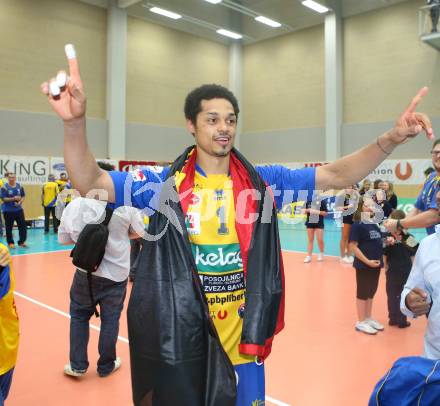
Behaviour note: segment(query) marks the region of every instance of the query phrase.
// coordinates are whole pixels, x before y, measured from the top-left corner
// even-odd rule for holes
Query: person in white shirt
[[[440,359],[440,254],[440,225],[435,225],[435,233],[428,236],[421,241],[412,269],[401,295],[401,312],[410,317],[415,317],[428,314],[428,323],[424,340],[424,357],[431,359]],[[436,194],[437,204],[440,204],[440,192]]]
[[[79,269],[75,272],[70,292],[70,313],[71,317],[70,330],[70,362],[64,366],[64,374],[76,377],[84,375],[89,365],[87,353],[87,347],[89,336],[89,321],[95,310],[95,305],[100,304],[101,324],[98,348],[100,356],[97,365],[97,373],[102,377],[109,375],[120,367],[121,359],[116,356],[116,345],[119,329],[119,321],[125,300],[130,263],[130,238],[138,238],[143,236],[144,224],[141,211],[132,207],[123,206],[115,210],[108,225],[109,234],[103,259],[96,272],[92,273],[92,284],[94,304],[91,299],[86,271]],[[87,198],[76,198],[63,210],[58,236],[60,244],[76,243],[79,235],[86,224],[101,222],[105,216],[106,202]]]

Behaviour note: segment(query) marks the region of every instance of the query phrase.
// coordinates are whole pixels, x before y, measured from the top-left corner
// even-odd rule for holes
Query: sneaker
[[[408,321],[406,321],[406,322],[398,324],[398,328],[406,328],[410,326],[412,324]]]
[[[8,247],[11,249],[15,249],[15,245],[13,243],[9,243],[11,244],[8,244]]]
[[[364,322],[366,323],[373,328],[378,331],[382,331],[384,330],[384,326],[382,324],[375,320],[371,318],[367,318]]]
[[[120,368],[122,363],[122,359],[119,357],[118,356],[114,362],[114,366],[112,371],[106,374],[102,374],[98,372],[99,376],[102,377],[106,377],[108,376]]]
[[[64,374],[74,377],[79,377],[85,374],[86,372],[86,370],[76,370],[72,369],[71,364],[69,363],[64,366]]]
[[[354,261],[354,257],[352,256],[348,256],[347,258],[350,264],[352,264]]]
[[[352,264],[352,262],[348,256],[343,256],[345,257],[341,257],[341,262],[345,264]]]
[[[26,248],[30,247],[24,242],[22,243],[17,244],[21,247]]]
[[[355,326],[355,329],[360,332],[362,332],[366,334],[373,335],[377,334],[377,330],[370,326],[366,321],[361,321],[363,322],[358,321]]]
[[[324,255],[323,253],[319,253],[317,257],[317,261],[320,262],[322,262],[324,259]]]
[[[303,262],[306,263],[310,263],[312,259],[313,258],[309,255],[307,256],[306,256]]]

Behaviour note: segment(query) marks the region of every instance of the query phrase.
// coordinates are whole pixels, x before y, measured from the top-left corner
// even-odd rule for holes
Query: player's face
[[[11,184],[15,182],[16,182],[16,175],[12,173],[11,172],[8,176],[8,180],[10,184],[11,182]]]
[[[383,191],[387,191],[389,190],[389,186],[387,182],[380,182],[379,184],[379,188],[383,190]]]
[[[365,198],[363,202],[362,211],[368,213],[373,214],[374,212],[373,207],[375,206],[375,202],[374,199],[367,197],[369,198]]]
[[[188,120],[187,125],[188,131],[194,134],[197,147],[207,154],[214,157],[223,157],[229,154],[233,146],[236,132],[237,120],[232,104],[227,99],[213,99],[209,100],[203,100],[201,103],[202,111],[197,115],[195,124]]]

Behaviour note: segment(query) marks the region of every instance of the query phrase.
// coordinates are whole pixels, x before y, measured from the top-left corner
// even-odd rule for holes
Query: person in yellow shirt
[[[63,201],[65,208],[72,200],[72,195],[69,191],[71,188],[70,180],[65,172],[61,172],[63,173],[60,173],[60,178],[55,182],[58,184],[59,190],[60,193],[64,192],[63,193],[59,198],[63,197],[62,201]]]
[[[8,182],[8,177],[9,173],[7,172],[6,171],[3,175],[3,176],[0,180],[0,188],[3,187],[4,184]]]
[[[64,190],[65,187],[68,182],[68,178],[66,173],[65,172],[61,172],[63,173],[60,173],[60,178],[55,182],[58,184],[60,192]]]
[[[55,176],[52,174],[48,174],[48,182],[45,183],[42,189],[42,204],[44,208],[44,218],[45,216],[44,225],[44,232],[48,234],[49,230],[50,216],[52,216],[53,228],[54,232],[57,233],[59,221],[56,217],[55,212],[55,208],[57,204],[57,197],[60,192],[58,184],[55,180]]]
[[[3,405],[8,395],[12,380],[13,373],[17,358],[19,338],[19,322],[13,295],[15,282],[12,270],[10,256],[8,249],[2,244],[0,244],[0,405]]]

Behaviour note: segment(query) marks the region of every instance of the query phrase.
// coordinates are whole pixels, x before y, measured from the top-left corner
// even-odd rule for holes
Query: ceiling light
[[[221,35],[222,35],[235,39],[241,39],[243,35],[239,34],[223,29],[218,29],[216,32]]]
[[[275,28],[281,27],[281,24],[273,20],[263,16],[257,16],[259,17],[255,17],[255,20],[272,27]]]
[[[217,4],[221,2],[223,0],[204,0],[212,4]]]
[[[304,0],[306,1],[302,1],[302,4],[307,7],[319,13],[325,13],[329,11],[330,10],[326,7],[312,0]]]
[[[182,16],[176,13],[171,12],[160,8],[158,7],[154,7],[150,8],[150,10],[151,12],[162,15],[175,20],[182,18]]]

